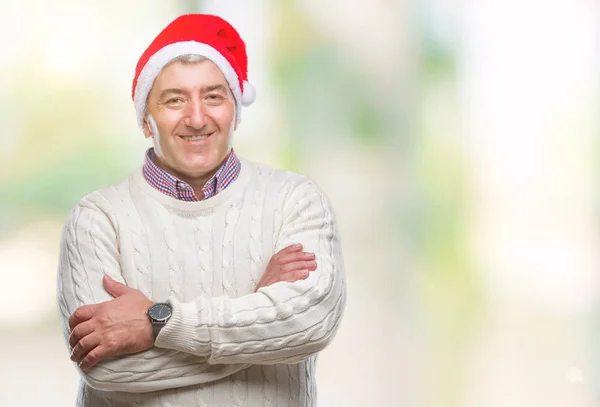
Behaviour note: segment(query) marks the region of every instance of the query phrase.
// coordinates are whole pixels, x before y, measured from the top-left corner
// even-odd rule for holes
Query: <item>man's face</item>
[[[234,114],[235,104],[233,95],[220,69],[210,59],[194,63],[174,62],[163,69],[156,79],[148,97],[148,113],[151,117],[147,118],[144,127],[146,137],[155,136],[155,150],[160,166],[182,179],[204,177],[214,172],[230,152],[230,141],[234,128]],[[152,118],[156,128],[152,129]]]

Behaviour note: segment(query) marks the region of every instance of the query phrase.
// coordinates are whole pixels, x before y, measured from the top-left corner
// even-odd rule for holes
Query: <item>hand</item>
[[[272,257],[265,272],[258,283],[255,292],[262,287],[268,286],[281,281],[293,282],[307,278],[310,272],[316,270],[317,265],[314,253],[302,252],[302,244],[296,244],[287,247],[281,250]]]
[[[115,299],[101,303],[81,306],[69,317],[69,325],[71,332],[69,339],[69,343],[72,349],[71,360],[78,363],[82,370],[88,370],[106,357],[140,352],[153,347],[152,325],[146,313],[152,302],[139,291],[113,280],[109,276],[104,276],[103,286]]]

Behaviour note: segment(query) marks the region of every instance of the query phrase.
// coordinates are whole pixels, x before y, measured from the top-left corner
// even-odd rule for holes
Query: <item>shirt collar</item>
[[[143,175],[146,181],[153,187],[165,194],[177,199],[185,201],[199,201],[191,186],[187,183],[172,175],[157,165],[154,149],[151,148],[147,150],[143,167]],[[217,194],[225,189],[236,179],[239,174],[241,166],[240,161],[232,149],[226,161],[208,181],[201,190],[205,200]]]

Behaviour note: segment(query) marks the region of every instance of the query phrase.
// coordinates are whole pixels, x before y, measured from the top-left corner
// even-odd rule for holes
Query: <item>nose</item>
[[[205,107],[200,101],[191,101],[186,108],[185,112],[184,123],[187,126],[196,130],[203,128],[207,122]]]

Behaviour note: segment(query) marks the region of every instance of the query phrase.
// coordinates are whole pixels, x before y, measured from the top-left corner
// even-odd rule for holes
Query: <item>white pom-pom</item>
[[[242,106],[246,106],[245,107],[249,106],[255,101],[256,97],[256,91],[254,87],[248,81],[244,81],[243,86],[244,89],[241,100]]]

